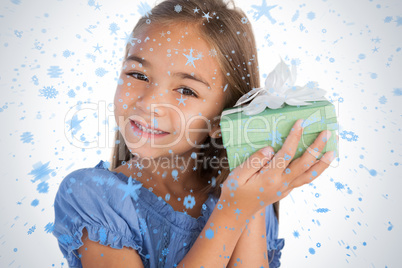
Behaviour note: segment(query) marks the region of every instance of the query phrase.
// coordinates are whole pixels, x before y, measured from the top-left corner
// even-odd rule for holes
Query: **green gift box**
[[[331,136],[328,140],[318,159],[326,152],[331,151],[335,151],[338,157],[337,133],[338,127],[335,108],[332,103],[326,100],[307,102],[311,105],[301,106],[292,106],[285,103],[283,107],[278,109],[271,109],[267,108],[260,113],[253,115],[245,115],[242,111],[223,115],[221,118],[220,125],[223,145],[226,149],[230,170],[232,170],[246,160],[249,156],[263,147],[270,146],[277,152],[282,146],[293,126],[298,119],[304,119],[304,130],[293,159],[300,157],[305,151],[315,140],[322,131],[327,130],[331,130]],[[223,111],[228,111],[237,108],[233,107]]]

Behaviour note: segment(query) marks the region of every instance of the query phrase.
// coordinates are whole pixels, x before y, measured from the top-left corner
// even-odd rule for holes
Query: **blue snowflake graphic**
[[[178,4],[174,7],[174,10],[178,13],[180,13],[182,10],[182,6]]]
[[[393,94],[395,95],[393,96],[402,96],[402,88],[394,88]]]
[[[299,232],[296,230],[293,232],[293,236],[296,238],[299,238],[300,236]]]
[[[386,104],[387,102],[387,98],[384,96],[383,96],[379,98],[379,103],[382,104]]]
[[[105,68],[99,67],[101,68],[97,68],[95,72],[96,75],[100,77],[102,77],[109,72],[104,69]]]
[[[193,208],[196,202],[195,203],[195,198],[193,196],[189,195],[185,197],[184,200],[183,205],[187,208],[185,209],[189,209]]]
[[[117,34],[117,31],[121,29],[120,28],[117,24],[113,22],[113,24],[112,22],[109,26],[109,30],[111,31],[111,35],[114,34],[118,35]]]
[[[46,99],[52,98],[56,98],[57,94],[58,96],[58,91],[52,86],[50,87],[44,87],[44,88],[39,90],[40,94],[39,96],[42,97],[46,97]]]
[[[299,10],[297,10],[295,14],[293,16],[291,20],[293,22],[295,22],[299,17]]]
[[[206,230],[205,233],[205,237],[210,240],[211,239],[214,237],[214,231],[210,228]]]
[[[24,132],[20,137],[22,142],[25,143],[30,143],[33,139],[33,135],[29,132]]]
[[[34,183],[38,180],[45,181],[48,179],[49,179],[49,174],[53,172],[54,170],[49,168],[49,165],[50,161],[42,165],[42,162],[38,162],[35,164],[33,166],[34,169],[29,173],[27,174],[34,176],[34,179],[30,181],[33,183]]]
[[[168,248],[164,248],[162,251],[162,255],[165,256],[167,256],[169,252],[169,249]]]
[[[69,90],[67,94],[70,98],[74,98],[76,95],[76,94],[72,88],[71,90]]]
[[[78,120],[78,116],[76,115],[74,115],[72,119],[67,121],[66,124],[70,126],[69,130],[68,131],[72,130],[72,135],[75,135],[81,128],[81,122],[83,122],[85,118],[81,120]]]
[[[326,212],[331,211],[327,208],[319,208],[315,210],[317,213],[328,213]]]
[[[106,229],[102,227],[99,230],[99,235],[100,241],[98,241],[102,244],[105,244],[107,239],[107,236]]]
[[[60,235],[58,238],[58,241],[63,244],[67,245],[71,245],[73,241],[73,237],[67,234],[62,234],[64,235]]]
[[[354,133],[355,132],[349,131],[351,132],[346,131],[342,131],[340,134],[341,138],[344,139],[345,139],[350,142],[353,141],[357,141],[358,137],[359,136]]]
[[[345,188],[345,187],[342,183],[338,182],[335,182],[335,186],[337,190],[341,190]]]
[[[54,229],[54,224],[53,222],[49,222],[45,227],[45,232],[48,233],[52,233]]]
[[[142,183],[139,183],[134,185],[132,177],[130,176],[128,180],[127,185],[122,184],[118,185],[118,188],[124,191],[125,193],[122,199],[122,202],[129,194],[136,202],[138,199],[138,194],[139,190],[142,186]]]
[[[40,193],[48,193],[48,191],[49,187],[47,182],[42,182],[40,183],[39,183],[37,187],[37,191]]]
[[[384,19],[384,23],[390,23],[393,19],[393,17],[392,16],[388,16]]]
[[[314,18],[316,17],[314,12],[309,12],[308,14],[307,12],[307,18],[310,20],[316,19]]]
[[[36,228],[35,224],[34,226],[31,227],[28,231],[28,235],[32,234],[35,230]]]
[[[60,78],[63,73],[61,68],[58,66],[50,66],[50,68],[48,70],[48,74],[50,77],[51,78]]]
[[[397,27],[402,25],[402,17],[401,16],[397,16],[397,19],[394,21],[397,23]]]
[[[92,181],[96,182],[96,186],[103,185],[104,185],[105,179],[100,176],[93,176],[92,179]]]
[[[238,186],[238,181],[232,178],[228,181],[228,187],[230,191],[235,191],[239,185]]]
[[[68,50],[63,51],[62,55],[66,58],[70,57],[72,54],[72,52],[67,49]]]
[[[183,96],[182,94],[180,99],[176,98],[177,101],[178,99],[179,103],[178,105],[183,104],[184,106],[187,105],[183,102],[188,99],[187,98],[183,98]]]
[[[196,68],[194,64],[194,61],[200,59],[198,58],[193,57],[192,53],[193,53],[194,50],[191,47],[190,52],[190,53],[191,54],[187,55],[183,53],[183,54],[187,59],[187,61],[185,65],[189,64],[189,63],[193,65],[194,68]]]
[[[252,5],[252,9],[253,7],[256,11],[257,10],[254,14],[253,18],[257,20],[258,21],[263,15],[267,17],[273,25],[277,22],[276,21],[272,16],[271,17],[270,10],[276,7],[278,5],[268,6],[267,7],[266,0],[263,0],[261,6]]]
[[[136,6],[138,7],[138,11],[142,17],[147,17],[148,19],[149,15],[152,15],[151,8],[148,3],[144,2],[141,2],[140,5]]]

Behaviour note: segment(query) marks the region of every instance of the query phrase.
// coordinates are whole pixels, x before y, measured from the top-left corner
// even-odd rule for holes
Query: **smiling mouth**
[[[147,128],[135,121],[131,120],[130,121],[133,129],[138,130],[142,133],[147,134],[151,134],[157,136],[163,136],[169,134],[169,132],[165,132],[160,130],[156,130]]]

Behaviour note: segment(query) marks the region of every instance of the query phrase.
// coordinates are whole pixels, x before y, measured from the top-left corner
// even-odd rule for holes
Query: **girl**
[[[253,32],[246,15],[232,3],[233,9],[221,0],[165,0],[139,20],[132,33],[132,39],[127,44],[121,72],[115,96],[115,118],[118,126],[115,149],[110,162],[100,161],[95,167],[76,170],[65,177],[61,183],[55,199],[55,227],[53,233],[58,239],[60,249],[72,267],[278,267],[284,240],[278,238],[278,202],[294,188],[310,182],[311,172],[322,173],[332,160],[328,152],[319,161],[313,153],[319,153],[325,145],[323,139],[328,133],[323,131],[311,147],[320,150],[307,152],[291,163],[285,154],[293,157],[302,132],[301,119],[296,122],[282,148],[275,155],[271,147],[267,147],[250,156],[244,164],[229,172],[219,131],[219,116],[223,109],[233,106],[237,99],[253,88],[260,87],[257,54]],[[288,167],[292,172],[283,172]]]

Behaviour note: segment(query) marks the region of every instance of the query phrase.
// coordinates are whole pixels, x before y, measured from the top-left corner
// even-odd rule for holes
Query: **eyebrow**
[[[178,76],[182,79],[189,79],[197,81],[204,84],[205,85],[210,89],[211,88],[208,82],[207,82],[196,74],[192,75],[187,73],[181,72],[176,72],[178,73],[173,73],[173,76]],[[147,67],[151,65],[148,61],[142,58],[135,55],[129,55],[125,61],[136,61],[140,63],[144,66]]]

